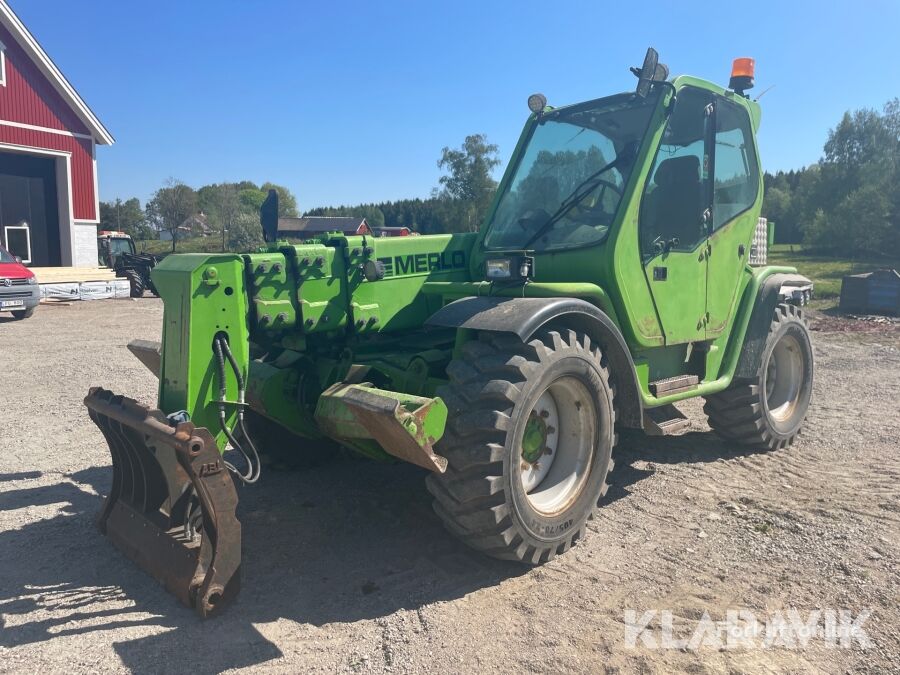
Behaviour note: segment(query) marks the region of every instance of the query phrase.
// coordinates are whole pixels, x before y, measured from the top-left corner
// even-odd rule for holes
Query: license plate
[[[8,300],[6,301],[0,301],[0,309],[20,308],[24,307],[24,300]]]

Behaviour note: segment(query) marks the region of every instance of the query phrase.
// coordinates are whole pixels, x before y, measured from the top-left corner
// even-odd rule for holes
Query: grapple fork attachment
[[[240,581],[241,527],[235,513],[238,499],[234,484],[210,432],[189,422],[172,425],[161,411],[149,409],[136,401],[97,387],[90,390],[85,400],[90,416],[105,436],[112,456],[114,482],[98,517],[98,527],[122,552],[160,582],[181,601],[205,617],[218,612],[238,593]]]

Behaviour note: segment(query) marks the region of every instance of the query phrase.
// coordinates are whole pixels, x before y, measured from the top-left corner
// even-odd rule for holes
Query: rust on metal
[[[90,390],[84,401],[92,418],[109,444],[113,465],[113,482],[97,520],[98,527],[121,551],[162,584],[182,602],[204,617],[217,613],[236,596],[240,585],[241,527],[236,517],[237,493],[212,436],[207,429],[185,422],[172,426],[161,411],[149,409],[132,399],[95,387]]]

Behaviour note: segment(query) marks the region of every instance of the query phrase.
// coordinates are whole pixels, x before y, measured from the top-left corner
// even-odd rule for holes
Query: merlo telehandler
[[[800,431],[810,400],[814,364],[809,335],[792,289],[810,284],[792,268],[750,262],[764,194],[756,140],[761,108],[744,93],[753,84],[752,60],[737,59],[728,89],[694,77],[674,77],[649,49],[635,91],[553,108],[540,93],[530,97],[528,119],[480,232],[393,238],[329,235],[296,246],[277,241],[277,196],[271,193],[260,214],[268,245],[255,254],[170,254],[151,273],[165,306],[162,343],[136,342],[129,347],[160,378],[156,410],[97,387],[84,400],[113,453],[113,484],[99,515],[99,527],[118,547],[204,617],[225,607],[238,591],[241,547],[235,485],[260,478],[259,450],[299,457],[330,442],[377,460],[402,460],[423,467],[436,514],[452,534],[487,555],[538,565],[575,546],[607,489],[618,428],[642,429],[649,434],[672,434],[688,425],[676,402],[703,396],[710,427],[727,441],[773,451],[790,445]]]

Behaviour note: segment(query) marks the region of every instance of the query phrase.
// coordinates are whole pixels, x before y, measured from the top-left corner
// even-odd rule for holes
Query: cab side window
[[[738,105],[721,97],[717,97],[716,106],[716,126],[714,160],[715,183],[713,205],[713,230],[718,229],[752,206],[757,197],[759,186],[759,172],[749,117],[746,111]]]
[[[669,118],[643,195],[640,219],[642,253],[645,259],[667,250],[690,251],[706,237],[703,213],[708,206],[709,166],[707,148],[707,134],[711,96],[706,92],[688,88],[679,92],[674,109]]]

